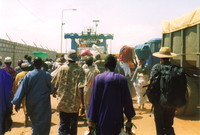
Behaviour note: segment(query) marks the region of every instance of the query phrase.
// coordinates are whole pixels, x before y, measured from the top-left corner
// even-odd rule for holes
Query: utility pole
[[[64,11],[69,10],[76,11],[78,9],[62,9],[61,23],[61,42],[60,51],[62,54],[62,47],[63,33],[63,26],[65,23],[63,21],[63,15]]]
[[[95,24],[95,34],[97,34],[97,32],[98,22],[101,22],[98,20],[93,20],[93,21]]]

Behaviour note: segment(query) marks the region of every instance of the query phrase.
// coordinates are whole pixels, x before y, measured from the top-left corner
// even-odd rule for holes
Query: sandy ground
[[[151,104],[146,102],[145,107],[146,109],[140,115],[138,112],[137,106],[135,98],[133,98],[133,101],[135,109],[137,114],[136,115],[133,119],[132,121],[137,127],[137,129],[134,129],[137,135],[155,135],[156,133],[155,131],[154,118],[152,114],[150,118],[150,112]],[[200,114],[192,116],[179,118],[177,116],[174,121],[174,127],[176,134],[177,135],[200,135]],[[12,116],[14,123],[11,131],[6,133],[5,135],[31,135],[31,127],[29,126],[25,128],[23,123],[24,121],[24,115],[22,109],[17,113],[15,111]],[[58,130],[59,120],[58,114],[55,109],[57,101],[55,98],[51,98],[52,104],[52,121],[50,135],[57,135]],[[83,117],[79,117],[78,128],[78,135],[83,135],[86,130],[88,129]]]

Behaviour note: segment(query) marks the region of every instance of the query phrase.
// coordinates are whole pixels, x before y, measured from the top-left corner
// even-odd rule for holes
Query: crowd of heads
[[[94,62],[99,61],[103,61],[105,65],[104,65],[106,69],[114,70],[117,64],[117,57],[113,55],[110,54],[105,57],[102,60],[102,55],[100,54],[99,53],[92,56],[86,56],[80,57],[75,50],[70,50],[66,55],[62,54],[59,58],[55,59],[55,62],[51,59],[48,59],[47,57],[46,61],[42,61],[42,59],[38,57],[35,57],[32,61],[32,56],[26,55],[24,55],[24,59],[18,60],[18,67],[20,67],[22,71],[23,70],[33,70],[35,66],[35,68],[43,68],[43,69],[51,72],[52,71],[53,63],[61,63],[62,64],[70,62],[79,62],[80,65],[86,64],[89,66],[93,64]],[[169,48],[163,47],[162,47],[159,52],[154,53],[153,56],[163,59],[168,59],[175,56],[175,54],[170,52]],[[5,57],[4,62],[4,64],[10,67],[12,63],[13,62],[11,57]],[[146,64],[146,60],[141,59],[137,61],[139,65],[143,66]],[[2,58],[0,55],[0,66],[3,66]],[[24,63],[26,64],[23,64]]]

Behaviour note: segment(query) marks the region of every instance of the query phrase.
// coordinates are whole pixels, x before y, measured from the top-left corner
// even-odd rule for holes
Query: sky
[[[97,33],[104,34],[113,34],[114,38],[113,40],[108,40],[107,43],[109,46],[108,53],[119,53],[120,48],[124,45],[134,46],[138,44],[141,44],[153,38],[162,38],[162,22],[168,20],[172,20],[196,9],[200,7],[200,0],[0,0],[0,38],[26,44],[34,46],[34,44],[40,47],[46,48],[60,52],[61,46],[61,39],[63,37],[62,46],[62,52],[65,52],[71,48],[70,40],[64,40],[64,34],[61,38],[61,22],[66,23],[63,26],[63,33],[81,33],[86,27],[95,27],[93,20],[99,20],[97,29]],[[63,20],[62,17],[62,9],[68,9],[63,11]],[[69,9],[71,9],[78,9],[75,11]]]

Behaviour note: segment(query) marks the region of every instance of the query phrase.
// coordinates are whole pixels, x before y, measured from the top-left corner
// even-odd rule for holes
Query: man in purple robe
[[[115,73],[114,70],[116,66],[117,61],[113,55],[109,54],[106,58],[105,63],[105,67],[107,70],[107,72],[102,73],[96,76],[94,80],[93,90],[91,95],[90,106],[88,116],[90,120],[89,127],[91,133],[96,127],[96,129],[97,135],[118,135],[123,127],[124,123],[124,119],[123,115],[124,113],[127,118],[127,123],[131,123],[131,119],[135,116],[135,111],[133,106],[132,99],[130,94],[126,77],[118,73]],[[128,132],[132,132],[130,127]]]
[[[3,124],[5,117],[6,113],[9,113],[6,111],[10,110],[11,112],[11,102],[10,97],[12,93],[12,85],[13,81],[11,75],[4,70],[0,68],[0,130],[0,135],[4,135],[5,131],[5,128]],[[0,67],[1,67],[2,64],[0,60]]]

